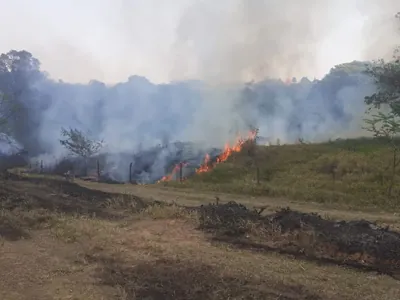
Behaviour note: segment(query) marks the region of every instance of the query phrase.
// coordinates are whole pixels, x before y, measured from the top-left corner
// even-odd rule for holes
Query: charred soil
[[[256,250],[275,251],[321,262],[341,264],[367,270],[374,270],[400,278],[400,233],[379,226],[375,223],[364,220],[354,221],[341,221],[327,220],[314,213],[305,213],[294,211],[289,208],[279,210],[275,213],[264,216],[258,210],[250,210],[244,206],[235,202],[231,202],[224,204],[213,204],[200,207],[200,229],[215,232],[213,240],[231,243],[238,247]]]

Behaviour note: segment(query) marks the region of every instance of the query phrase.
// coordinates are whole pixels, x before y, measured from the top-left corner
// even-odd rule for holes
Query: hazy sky
[[[126,80],[128,76],[135,74],[145,76],[155,82],[164,82],[176,79],[204,77],[209,64],[217,64],[231,55],[231,50],[236,56],[213,68],[213,76],[218,76],[218,70],[227,68],[232,73],[231,65],[241,56],[266,53],[275,60],[276,67],[256,76],[272,76],[275,71],[278,76],[299,76],[320,77],[336,64],[357,59],[375,58],[383,53],[383,47],[393,36],[393,26],[381,21],[383,16],[393,15],[400,10],[400,1],[388,0],[375,1],[369,0],[303,0],[247,0],[251,5],[246,4],[246,21],[242,18],[243,0],[66,0],[0,0],[0,5],[3,9],[0,21],[0,52],[24,49],[29,51],[42,62],[42,68],[54,78],[74,82],[84,82],[95,79],[110,83]],[[261,23],[256,41],[266,39],[261,48],[259,42],[254,42],[257,52],[249,46],[250,41],[240,35],[248,35],[248,26],[242,31],[243,22]],[[292,33],[291,53],[281,57],[273,56],[271,51],[282,52],[282,48],[288,39],[278,39]],[[303,31],[313,30],[314,35],[305,39],[293,30],[304,24],[304,20],[308,21]],[[235,78],[243,78],[243,65],[251,63],[245,59],[240,66],[241,70]],[[265,46],[281,42],[281,47],[269,48]],[[292,66],[281,71],[286,62]],[[254,73],[255,64],[253,60],[250,72]],[[372,43],[376,43],[374,47],[380,51],[371,50]],[[274,22],[265,23],[266,18]],[[292,4],[296,9],[288,9]],[[381,38],[384,31],[387,36]]]

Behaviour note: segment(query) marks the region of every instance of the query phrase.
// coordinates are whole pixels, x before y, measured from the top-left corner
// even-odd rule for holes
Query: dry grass
[[[6,191],[14,201],[8,201],[3,193],[1,197],[2,208],[0,218],[0,298],[5,300],[64,299],[88,300],[95,299],[213,299],[366,299],[400,299],[399,283],[390,277],[331,265],[325,265],[272,252],[256,252],[237,248],[230,244],[214,241],[213,236],[197,230],[198,222],[196,212],[191,212],[176,205],[147,205],[131,194],[114,195],[47,179],[46,182],[25,180],[8,181]]]
[[[389,212],[382,209],[374,209],[370,207],[352,207],[352,209],[345,205],[309,202],[310,201],[293,200],[286,198],[277,198],[262,196],[252,196],[241,194],[233,194],[202,190],[195,188],[177,188],[169,186],[158,185],[133,185],[129,184],[119,185],[113,185],[81,181],[77,181],[77,183],[89,189],[99,190],[111,193],[120,193],[124,195],[131,195],[133,194],[149,201],[160,200],[174,205],[174,203],[185,206],[198,206],[215,202],[218,196],[220,203],[226,203],[233,200],[241,203],[249,207],[265,207],[265,213],[272,213],[282,208],[289,207],[296,210],[304,212],[316,212],[328,219],[342,219],[346,220],[361,219],[365,219],[379,224],[383,226],[389,225],[400,230],[400,214],[395,211]]]
[[[170,219],[171,210],[167,210],[165,218],[159,219],[160,211],[155,220],[143,213],[142,218],[131,222],[121,222],[101,221],[94,219],[73,218],[63,219],[54,230],[36,232],[30,240],[21,240],[17,242],[7,242],[2,246],[0,263],[4,271],[1,282],[1,299],[262,299],[383,299],[399,299],[398,283],[389,277],[363,273],[348,269],[332,266],[320,266],[315,263],[296,260],[290,257],[271,253],[261,254],[220,245],[213,245],[205,236],[195,229],[191,221]]]

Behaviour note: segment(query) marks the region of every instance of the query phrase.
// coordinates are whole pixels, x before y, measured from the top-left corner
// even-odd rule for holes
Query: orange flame
[[[206,154],[204,160],[204,161],[201,166],[197,169],[196,168],[196,173],[201,173],[208,172],[211,168],[211,166],[209,164],[211,159],[209,154]]]
[[[233,153],[241,151],[246,141],[250,140],[254,140],[256,136],[256,132],[255,131],[251,131],[247,139],[244,139],[239,137],[236,142],[232,147],[227,143],[225,145],[224,150],[221,154],[217,156],[216,160],[214,163],[210,163],[210,158],[209,154],[206,154],[204,161],[198,169],[196,169],[196,173],[202,173],[207,172],[213,169],[216,165],[225,161],[230,157]]]
[[[254,140],[256,136],[256,131],[251,131],[246,139],[244,139],[239,137],[234,145],[231,148],[228,143],[225,144],[224,151],[219,155],[217,157],[215,162],[211,164],[211,158],[209,154],[206,154],[203,162],[200,167],[196,169],[196,173],[203,173],[211,171],[216,165],[225,161],[230,157],[233,153],[241,151],[246,141],[250,140]],[[170,174],[165,176],[158,181],[158,183],[171,181],[174,177],[176,173],[180,171],[180,168],[187,165],[187,163],[178,163],[174,168]]]
[[[181,168],[187,165],[187,163],[180,163],[176,165],[170,174],[163,177],[158,181],[158,183],[162,182],[166,182],[170,181],[174,178],[175,174],[179,172]],[[184,179],[183,177],[182,179]]]
[[[292,79],[288,78],[287,78],[284,83],[287,85],[291,85],[292,83]]]

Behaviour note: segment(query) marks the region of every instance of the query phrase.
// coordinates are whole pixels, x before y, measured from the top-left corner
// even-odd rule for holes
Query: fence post
[[[100,174],[101,176],[100,171],[100,163],[98,159],[97,160],[97,177],[99,182],[100,178]]]
[[[260,170],[258,164],[256,167],[256,175],[257,185],[260,185]]]
[[[181,183],[183,180],[183,164],[181,161],[180,166],[179,179]]]
[[[133,163],[131,162],[129,166],[129,183],[132,183],[132,169]]]

